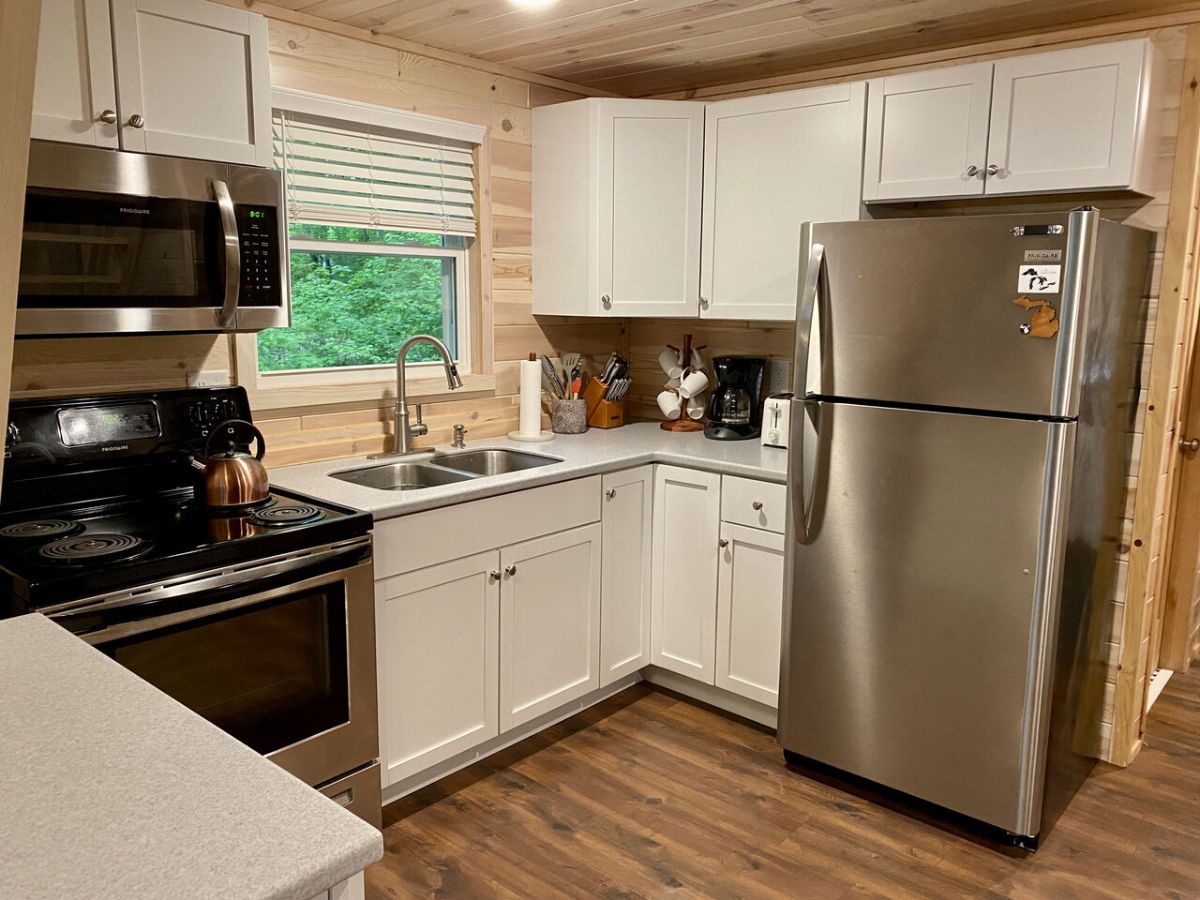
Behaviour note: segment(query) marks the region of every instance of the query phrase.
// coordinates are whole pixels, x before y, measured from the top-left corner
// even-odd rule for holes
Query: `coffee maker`
[[[717,384],[711,395],[707,410],[709,422],[704,431],[706,437],[717,440],[744,440],[757,438],[761,432],[763,397],[763,385],[766,363],[765,358],[724,356],[712,358]]]

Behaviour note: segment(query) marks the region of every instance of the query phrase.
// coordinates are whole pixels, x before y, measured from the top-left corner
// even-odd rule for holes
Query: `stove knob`
[[[13,423],[9,423],[7,427],[6,436],[6,447],[19,443],[20,439],[20,434],[17,426]]]

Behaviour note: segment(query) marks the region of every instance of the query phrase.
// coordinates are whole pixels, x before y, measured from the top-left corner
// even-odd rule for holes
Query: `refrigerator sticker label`
[[[1030,322],[1021,325],[1019,329],[1021,333],[1032,337],[1049,339],[1055,337],[1060,327],[1056,311],[1048,300],[1031,300],[1023,295],[1015,299],[1012,303],[1032,312]]]
[[[1024,293],[1042,294],[1051,293],[1060,293],[1060,281],[1061,265],[1024,265],[1019,268],[1018,290]]]
[[[1029,263],[1044,262],[1042,263],[1060,262],[1062,258],[1062,249],[1028,249],[1024,251],[1024,262]]]

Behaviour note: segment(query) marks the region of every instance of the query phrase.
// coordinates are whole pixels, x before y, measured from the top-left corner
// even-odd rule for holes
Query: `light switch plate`
[[[187,372],[187,386],[193,388],[219,387],[231,385],[231,381],[229,373],[223,370],[209,370],[209,371]]]
[[[780,357],[770,357],[768,362],[766,392],[767,396],[783,393],[788,393],[792,391],[792,360]]]

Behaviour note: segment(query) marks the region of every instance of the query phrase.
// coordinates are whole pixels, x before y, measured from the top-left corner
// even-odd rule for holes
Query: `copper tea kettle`
[[[216,425],[205,443],[203,453],[204,461],[193,459],[192,465],[203,473],[205,499],[208,506],[223,508],[247,507],[267,500],[270,495],[269,476],[261,461],[265,453],[265,443],[262,433],[252,424],[246,420],[230,419]],[[249,448],[252,441],[257,441],[257,453],[251,456]]]

